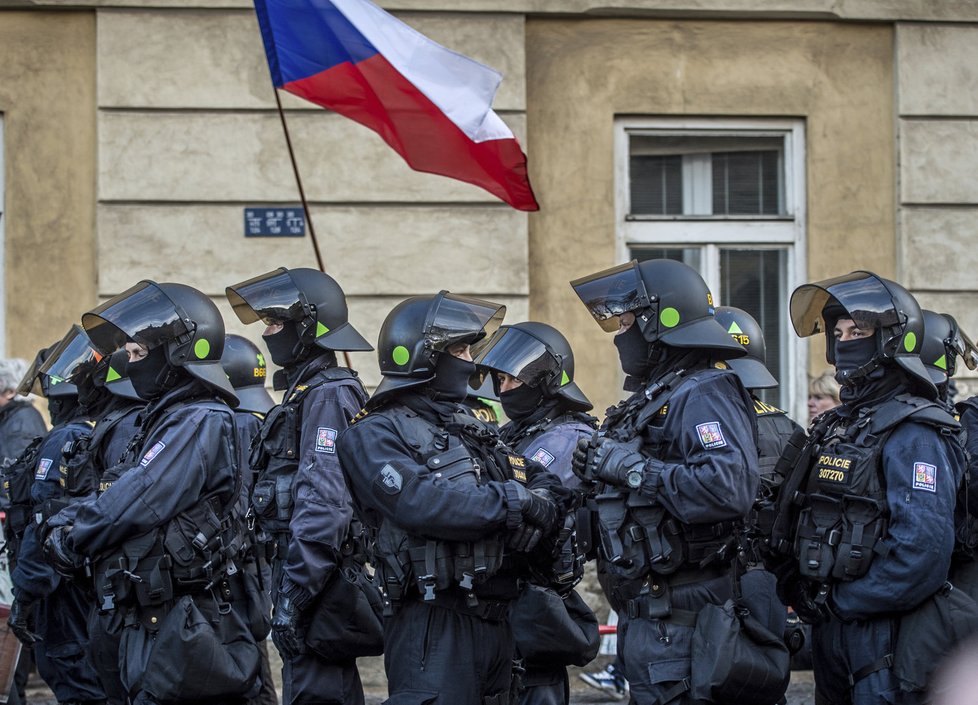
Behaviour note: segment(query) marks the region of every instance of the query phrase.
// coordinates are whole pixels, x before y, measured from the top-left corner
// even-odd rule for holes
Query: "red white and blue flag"
[[[527,177],[526,158],[511,130],[490,108],[502,77],[498,72],[467,57],[444,48],[392,16],[368,0],[254,0],[273,82],[278,87],[373,129],[416,170],[443,175],[477,185],[519,210],[539,210]]]

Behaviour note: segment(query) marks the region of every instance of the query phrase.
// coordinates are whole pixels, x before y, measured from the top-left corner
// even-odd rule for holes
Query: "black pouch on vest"
[[[199,606],[191,596],[186,595],[179,598],[163,619],[159,630],[149,644],[136,642],[148,636],[144,630],[125,630],[122,647],[126,652],[126,658],[146,658],[139,664],[128,664],[124,676],[131,697],[143,690],[154,702],[167,703],[186,701],[215,701],[249,695],[260,672],[260,651],[248,627],[233,609],[223,614],[216,604]],[[210,596],[198,596],[198,600],[209,601]]]
[[[510,607],[510,621],[519,654],[528,664],[562,666],[570,665],[585,666],[596,656],[600,643],[597,618],[577,592],[572,589],[564,599],[551,589],[529,584]]]
[[[320,596],[312,611],[305,637],[305,644],[328,662],[343,662],[364,656],[376,656],[383,653],[383,598],[378,586],[362,566],[352,563],[339,568]]]
[[[746,609],[737,605],[733,600],[728,600],[724,605],[708,604],[699,612],[692,640],[691,695],[694,699],[733,705],[773,705],[781,700],[787,689],[790,677],[790,655],[781,637],[772,633]]]
[[[978,604],[963,591],[955,588],[948,582],[941,589],[912,611],[900,617],[892,670],[904,691],[920,691],[924,689],[935,668],[941,661],[941,657],[953,649],[957,644],[978,632]]]

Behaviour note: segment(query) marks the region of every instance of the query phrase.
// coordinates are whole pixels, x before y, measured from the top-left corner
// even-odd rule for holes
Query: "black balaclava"
[[[262,336],[273,363],[281,367],[289,367],[298,362],[303,351],[295,321],[289,320],[283,323],[282,330],[274,334]]]
[[[878,342],[877,343],[878,333],[871,336],[843,341],[835,341],[835,378],[842,386],[854,380],[853,374],[865,369],[865,373],[858,376],[869,376],[878,371],[878,367],[870,369],[872,361],[877,354]]]
[[[137,394],[144,400],[153,401],[157,399],[176,384],[178,377],[176,370],[168,363],[164,344],[150,350],[148,355],[141,360],[128,363],[127,374]]]
[[[469,390],[469,381],[476,371],[475,363],[454,356],[446,352],[440,352],[435,365],[435,376],[428,384],[428,388],[433,394],[434,398],[438,399],[458,402],[464,400]]]
[[[56,426],[68,422],[78,414],[80,410],[80,405],[77,396],[71,395],[67,396],[57,396],[48,398],[48,409],[51,420],[52,426]]]
[[[78,375],[75,382],[78,389],[78,399],[85,412],[91,417],[96,418],[102,415],[112,398],[111,393],[103,386],[97,385],[91,373]]]
[[[652,366],[650,362],[650,344],[644,337],[638,325],[633,323],[626,331],[615,336],[614,343],[618,351],[621,366],[626,375],[640,379],[648,378],[652,370]]]
[[[509,419],[516,421],[526,418],[539,408],[544,399],[543,393],[539,386],[534,386],[524,383],[515,388],[499,393],[500,402],[504,411]]]

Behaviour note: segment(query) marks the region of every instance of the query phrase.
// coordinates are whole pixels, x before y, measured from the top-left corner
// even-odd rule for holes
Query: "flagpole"
[[[314,228],[311,213],[306,199],[293,148],[279,94],[278,88],[273,85],[273,90],[275,97],[278,112],[283,130],[293,171],[298,189],[319,270],[325,274],[325,267]],[[349,352],[343,351],[344,359],[347,367],[352,368]]]
[[[314,228],[310,210],[305,196],[304,189],[298,169],[291,140],[277,87],[273,86],[277,108],[284,134],[292,167],[305,215],[319,270],[326,273],[323,259],[320,250]]]

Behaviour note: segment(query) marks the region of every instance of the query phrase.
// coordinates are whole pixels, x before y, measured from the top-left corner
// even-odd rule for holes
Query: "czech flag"
[[[378,133],[415,170],[443,175],[480,186],[516,209],[530,211],[539,209],[528,180],[526,158],[511,130],[490,108],[502,77],[498,72],[467,57],[444,48],[392,16],[368,0],[254,0],[273,83],[291,93],[357,121]]]

